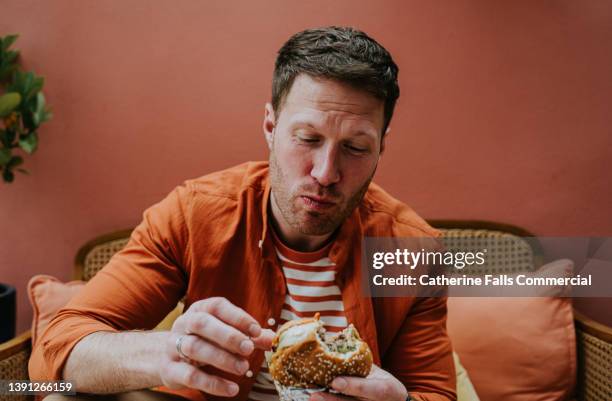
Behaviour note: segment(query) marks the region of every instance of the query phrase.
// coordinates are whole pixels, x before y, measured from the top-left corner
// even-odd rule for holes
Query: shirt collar
[[[268,228],[268,203],[270,198],[271,186],[270,188],[269,172],[264,179],[264,186],[263,197],[261,207],[262,225],[262,229],[261,236],[258,243],[259,248],[263,251],[263,245],[266,239]]]

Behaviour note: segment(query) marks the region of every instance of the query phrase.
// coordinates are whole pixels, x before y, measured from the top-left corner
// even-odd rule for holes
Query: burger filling
[[[351,353],[358,350],[358,344],[360,340],[355,335],[355,331],[352,325],[337,334],[326,333],[322,327],[318,332],[319,338],[324,346],[325,346],[328,352],[338,354],[342,357],[349,357]]]
[[[283,332],[280,336],[278,344],[276,349],[281,349],[287,347],[300,343],[306,340],[309,334],[313,331],[317,330],[320,325],[321,324],[317,321],[309,323],[302,324],[291,327]]]
[[[326,332],[321,321],[316,321],[298,325],[291,327],[280,334],[278,344],[272,349],[274,351],[307,341],[312,332],[315,332],[317,341],[321,344],[325,352],[332,353],[339,357],[346,358],[350,357],[352,353],[358,351],[360,340],[356,335],[354,327],[350,325],[341,332],[335,334]]]

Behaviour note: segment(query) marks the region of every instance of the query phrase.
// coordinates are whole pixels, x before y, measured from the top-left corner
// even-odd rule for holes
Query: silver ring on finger
[[[186,355],[184,353],[182,350],[182,343],[184,338],[188,336],[189,336],[189,332],[178,337],[175,342],[176,348],[178,354],[180,359],[193,365],[197,367],[201,367],[206,365],[190,358]]]
[[[184,339],[184,338],[188,336],[188,334],[185,334],[181,335],[177,338],[175,343],[177,352],[180,358],[187,361],[191,362],[191,359],[183,353],[182,348],[182,343]]]

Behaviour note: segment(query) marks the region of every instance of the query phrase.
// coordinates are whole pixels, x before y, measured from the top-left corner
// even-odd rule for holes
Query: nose
[[[339,164],[337,147],[331,144],[329,144],[318,149],[315,156],[311,172],[311,176],[317,180],[320,185],[325,187],[330,186],[340,181],[341,177]]]

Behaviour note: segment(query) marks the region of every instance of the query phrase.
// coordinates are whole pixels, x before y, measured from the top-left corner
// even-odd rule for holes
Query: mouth
[[[304,195],[300,197],[307,208],[314,210],[325,210],[331,208],[336,205],[336,202],[328,199],[314,196],[308,196]]]

